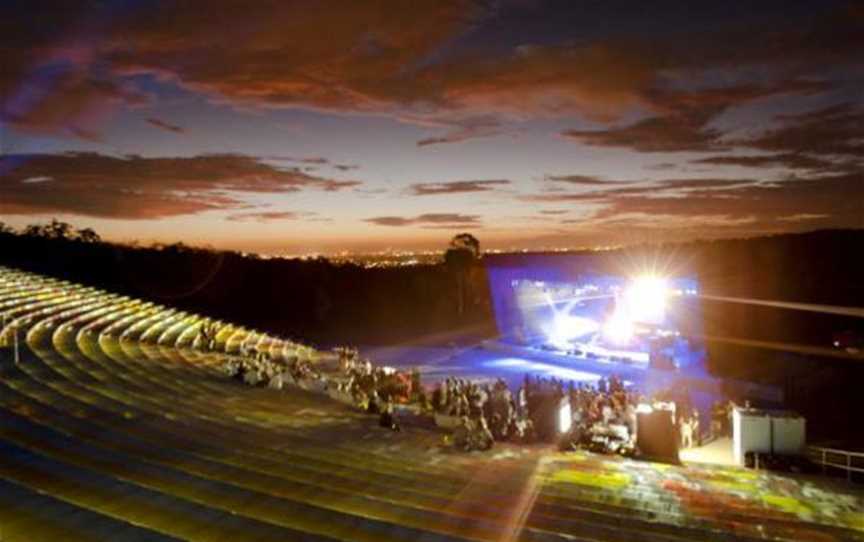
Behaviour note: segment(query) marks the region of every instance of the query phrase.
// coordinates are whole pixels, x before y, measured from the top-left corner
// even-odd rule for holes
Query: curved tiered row
[[[376,427],[376,421],[324,397],[291,387],[284,391],[248,387],[224,377],[218,368],[250,338],[274,357],[316,358],[313,349],[221,322],[213,352],[202,352],[198,331],[206,318],[32,274],[0,268],[0,308],[5,324],[0,340],[10,343],[15,327],[23,347],[17,366],[9,349],[0,351],[0,540],[356,540],[374,542],[422,540],[641,540],[654,541],[782,538],[792,540],[836,540],[861,538],[861,495],[830,491],[813,483],[736,470],[669,467],[582,454],[553,454],[549,450],[509,448],[487,454],[454,454],[439,446],[442,435],[416,427],[397,434]]]

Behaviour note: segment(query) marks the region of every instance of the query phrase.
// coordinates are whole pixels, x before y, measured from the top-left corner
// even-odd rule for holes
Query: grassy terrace
[[[10,339],[12,324],[21,328],[22,360],[16,367],[9,349],[0,350],[0,540],[354,540],[374,542],[424,540],[641,540],[657,542],[687,540],[864,540],[864,498],[860,489],[827,481],[712,467],[675,467],[579,453],[559,454],[543,447],[500,446],[487,454],[457,454],[441,447],[441,433],[412,425],[397,434],[379,428],[375,420],[327,398],[291,386],[282,391],[245,386],[222,376],[217,368],[250,334],[274,356],[317,356],[310,348],[227,324],[218,335],[216,353],[199,353],[195,339],[203,317],[9,269],[0,268],[0,310],[7,322],[3,339]]]

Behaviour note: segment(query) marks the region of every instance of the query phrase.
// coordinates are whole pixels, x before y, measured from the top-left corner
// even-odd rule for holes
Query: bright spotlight
[[[630,317],[633,321],[647,323],[660,324],[664,320],[668,287],[666,279],[648,275],[639,277],[632,281],[625,291],[625,297]]]

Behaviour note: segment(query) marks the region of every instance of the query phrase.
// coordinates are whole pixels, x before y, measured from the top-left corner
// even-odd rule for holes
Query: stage
[[[737,466],[734,460],[732,439],[727,437],[721,437],[698,447],[688,448],[679,450],[679,457],[682,463],[689,464],[707,464],[714,465]]]

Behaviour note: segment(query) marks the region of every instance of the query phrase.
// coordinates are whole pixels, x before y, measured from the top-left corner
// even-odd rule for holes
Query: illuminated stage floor
[[[732,439],[723,437],[712,441],[702,446],[686,449],[679,450],[679,457],[683,463],[698,463],[730,466],[735,465],[733,453]]]
[[[561,355],[551,352],[521,347],[494,340],[486,340],[470,347],[422,346],[407,344],[396,346],[361,348],[361,354],[379,363],[407,369],[416,366],[425,377],[424,382],[433,383],[450,376],[480,380],[502,378],[515,389],[521,382],[525,374],[577,382],[594,383],[602,377],[608,377],[614,374],[629,382],[649,390],[666,388],[682,375],[678,373],[623,364]],[[688,375],[692,378],[711,379],[706,375]]]
[[[0,538],[3,542],[168,540],[451,541],[598,541],[771,540],[817,541],[864,540],[864,490],[826,480],[774,475],[731,468],[694,465],[679,467],[580,453],[559,454],[547,447],[497,446],[488,453],[461,454],[442,446],[442,432],[406,423],[399,434],[377,427],[377,420],[323,396],[292,387],[282,391],[240,384],[220,374],[221,354],[203,354],[185,346],[197,319],[160,310],[149,314],[131,301],[77,289],[85,302],[101,296],[103,304],[80,304],[81,298],[36,294],[36,284],[0,267],[0,310],[29,323],[22,363],[13,365],[10,350],[0,350]],[[478,354],[471,361],[499,359]],[[437,368],[432,352],[424,359]],[[23,301],[17,295],[32,290]]]
[[[593,383],[602,377],[620,373],[613,366],[603,367],[593,367],[577,366],[564,360],[546,359],[538,355],[526,355],[516,351],[506,352],[481,345],[470,347],[422,346],[400,345],[380,347],[361,348],[361,354],[379,363],[407,369],[415,366],[420,370],[426,383],[435,383],[449,376],[479,380],[502,378],[514,388],[520,384],[524,375],[528,373],[538,376]]]

